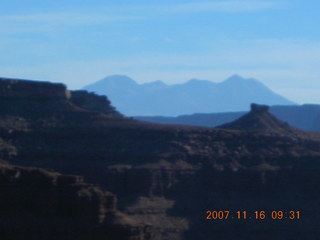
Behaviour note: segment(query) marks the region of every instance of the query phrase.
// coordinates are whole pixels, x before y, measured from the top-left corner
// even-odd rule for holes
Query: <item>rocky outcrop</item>
[[[269,106],[255,104],[251,104],[251,111],[247,114],[232,122],[216,127],[219,128],[230,129],[248,131],[258,131],[271,134],[282,135],[292,136],[293,135],[298,135],[303,132],[292,127],[287,123],[279,120],[271,114],[269,112]]]
[[[112,194],[103,190],[96,186],[84,183],[82,177],[69,175],[62,175],[58,173],[41,169],[12,166],[5,164],[0,164],[0,235],[2,239],[9,237],[12,239],[22,239],[27,236],[31,239],[106,239],[146,240],[150,239],[151,233],[150,226],[142,224],[120,212],[116,208],[116,197]]]
[[[105,114],[111,117],[118,117],[118,118],[122,116],[121,114],[117,112],[110,102],[106,96],[99,96],[93,93],[88,92],[84,90],[79,90],[77,91],[71,91],[71,96],[70,101],[75,105],[81,108],[91,111],[100,112]]]

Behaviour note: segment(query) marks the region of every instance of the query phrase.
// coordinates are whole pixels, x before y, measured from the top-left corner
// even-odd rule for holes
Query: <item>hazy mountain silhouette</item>
[[[194,79],[182,84],[167,85],[161,81],[157,81],[143,84],[138,84],[128,76],[114,75],[105,78],[88,86],[84,87],[85,90],[92,91],[98,94],[107,95],[115,107],[122,113],[129,116],[140,115],[150,115],[175,116],[184,114],[216,112],[237,111],[244,111],[248,110],[248,106],[253,102],[260,104],[275,105],[294,105],[295,103],[290,101],[274,92],[257,80],[253,79],[245,79],[237,75],[232,76],[221,83],[215,83],[210,81]]]

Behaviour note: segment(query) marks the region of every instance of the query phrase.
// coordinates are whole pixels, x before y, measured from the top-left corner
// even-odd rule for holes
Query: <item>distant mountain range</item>
[[[287,122],[294,127],[309,131],[316,131],[320,132],[320,105],[312,104],[305,104],[300,106],[274,106],[270,107],[270,113],[272,114],[281,120]],[[231,122],[241,117],[247,113],[244,111],[242,112],[230,112],[220,113],[200,114],[184,115],[176,117],[163,117],[155,116],[151,117],[143,116],[139,117],[137,116],[133,118],[143,121],[166,124],[188,125],[197,126],[210,127],[214,127]]]
[[[114,106],[122,113],[128,116],[138,116],[136,115],[147,116],[157,115],[164,116],[176,116],[184,114],[220,112],[241,111],[248,111],[251,103],[271,105],[295,105],[295,103],[275,93],[259,81],[254,79],[246,79],[236,75],[232,76],[224,81],[219,83],[215,83],[210,81],[194,79],[182,84],[167,85],[161,81],[157,81],[143,84],[139,84],[127,76],[115,75],[106,78],[84,87],[83,89],[94,92],[98,94],[108,96]]]

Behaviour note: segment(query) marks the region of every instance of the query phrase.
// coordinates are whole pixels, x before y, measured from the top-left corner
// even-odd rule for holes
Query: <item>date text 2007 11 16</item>
[[[266,219],[279,220],[297,220],[301,219],[301,212],[299,211],[294,210],[286,211],[281,210],[267,211],[212,211],[208,210],[207,212],[206,210],[206,219],[209,220],[224,220],[231,219],[246,220],[250,219],[255,220],[262,220]]]

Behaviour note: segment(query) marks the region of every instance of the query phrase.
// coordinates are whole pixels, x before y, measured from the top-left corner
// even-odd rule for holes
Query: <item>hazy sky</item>
[[[169,83],[184,82],[192,78],[204,79],[219,82],[236,73],[245,77],[252,77],[261,81],[275,91],[299,103],[313,102],[320,104],[320,2],[315,0],[233,0],[229,1],[221,0],[204,1],[198,0],[164,0],[160,1],[140,0],[71,0],[63,1],[51,0],[0,0],[0,76],[63,82],[71,89],[79,88],[112,74],[126,74],[141,83],[159,80]]]

